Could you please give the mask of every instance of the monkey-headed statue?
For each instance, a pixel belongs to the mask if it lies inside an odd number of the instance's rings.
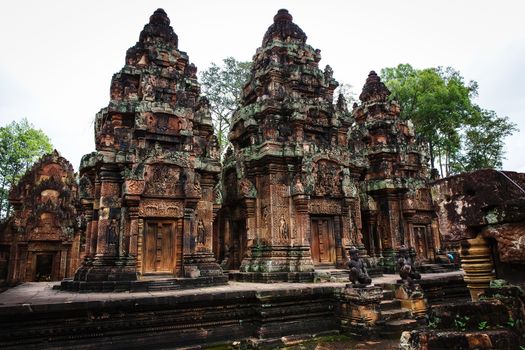
[[[359,255],[359,250],[355,247],[351,247],[349,251],[350,255],[350,260],[348,261],[348,265],[350,272],[350,280],[353,287],[365,287],[371,283],[371,279],[368,274],[365,263]]]
[[[399,250],[398,266],[399,270],[399,274],[403,282],[409,285],[413,285],[414,281],[421,279],[421,275],[416,271],[413,260],[409,253],[409,249],[405,246],[401,246]]]

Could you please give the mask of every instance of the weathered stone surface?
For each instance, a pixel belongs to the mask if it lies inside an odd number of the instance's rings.
[[[474,251],[473,242],[484,242],[487,257],[491,265],[495,265],[498,278],[505,278],[518,283],[524,283],[525,256],[525,174],[521,173],[499,171],[486,169],[438,180],[433,184],[432,193],[436,208],[441,233],[445,241],[462,241],[462,252],[465,261],[469,262]],[[492,266],[488,266],[486,270],[492,270]],[[493,249],[498,253],[493,256]],[[480,270],[475,265],[473,269]]]
[[[186,53],[178,49],[178,38],[170,25],[170,21],[163,9],[157,9],[141,33],[138,42],[126,52],[126,65],[112,77],[109,105],[97,114],[95,124],[95,139],[97,151],[84,157],[80,169],[80,183],[83,214],[88,220],[87,229],[86,260],[67,287],[85,288],[83,282],[121,281],[120,286],[134,284],[126,283],[148,275],[148,279],[171,277],[210,278],[210,283],[225,283],[226,279],[211,253],[214,206],[213,190],[220,170],[216,138],[213,133],[208,100],[199,95],[200,90],[196,75],[197,68],[190,62]]]
[[[379,320],[381,320],[381,312],[380,303],[383,296],[382,289],[376,286],[360,287],[356,287],[349,283],[342,291],[339,297],[340,301],[338,314],[341,321],[341,327],[344,332],[351,334],[363,336],[373,334],[376,329],[374,329]]]
[[[85,224],[83,216],[77,216],[77,210],[80,203],[78,199],[78,187],[73,169],[70,163],[55,150],[53,153],[45,155],[32,166],[9,193],[9,200],[13,206],[14,212],[0,231],[0,282],[6,282],[12,284],[29,281],[56,281],[73,275],[80,262],[81,228]]]
[[[523,319],[525,315],[523,292],[518,288],[507,285],[502,286],[491,286],[482,297],[482,301],[459,303],[444,303],[432,307],[429,316],[429,329],[425,329],[402,334],[400,348],[405,350],[450,348],[455,349],[517,349],[525,344]]]
[[[432,189],[432,196],[436,205],[440,229],[443,239],[450,241],[457,241],[474,238],[481,227],[511,223],[525,222],[525,174],[513,172],[486,169],[441,179],[435,182]],[[498,236],[495,232],[491,235]]]
[[[271,287],[262,289],[246,288],[215,289],[212,293],[189,291],[153,293],[124,294],[120,297],[109,298],[107,294],[98,294],[90,300],[72,303],[0,306],[0,348],[50,348],[103,349],[126,348],[132,349],[155,348],[174,348],[211,345],[217,342],[230,344],[235,341],[244,345],[280,345],[283,337],[301,334],[322,334],[326,332],[338,333],[340,325],[335,306],[334,287],[317,285],[309,287]],[[73,293],[61,292],[74,298]],[[63,322],[67,318],[67,327]]]

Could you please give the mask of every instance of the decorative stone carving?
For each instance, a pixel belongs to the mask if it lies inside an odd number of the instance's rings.
[[[415,280],[421,279],[421,275],[417,272],[415,268],[414,263],[409,253],[409,249],[403,245],[399,251],[398,266],[399,274],[404,283],[409,286],[413,286]]]
[[[33,165],[10,191],[9,198],[13,208],[12,214],[0,231],[0,242],[1,250],[0,254],[5,261],[0,261],[5,267],[1,279],[10,284],[15,284],[28,281],[54,281],[73,276],[75,270],[80,263],[81,249],[81,231],[84,227],[77,212],[80,207],[78,196],[79,192],[86,196],[87,203],[94,197],[94,185],[88,178],[82,177],[78,186],[73,169],[70,163],[55,150],[50,154],[46,154]]]
[[[348,263],[348,267],[350,271],[350,280],[353,287],[365,287],[371,283],[371,279],[367,271],[365,262],[361,259],[359,255],[359,251],[356,247],[352,247],[349,252],[350,254],[350,259]]]

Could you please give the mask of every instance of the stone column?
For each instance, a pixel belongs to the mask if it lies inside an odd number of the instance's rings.
[[[130,225],[129,242],[129,246],[128,255],[131,257],[136,258],[138,254],[138,246],[139,224],[139,210],[138,206],[129,207],[129,217]]]
[[[227,284],[228,278],[224,275],[220,266],[216,261],[214,256],[210,249],[207,248],[200,251],[196,251],[196,241],[195,232],[197,223],[195,223],[195,208],[197,204],[197,200],[191,199],[187,199],[184,211],[183,238],[183,271],[184,277],[189,278],[196,279],[195,283],[212,285]],[[206,237],[211,242],[211,237]],[[209,231],[206,235],[212,235]]]
[[[90,258],[92,253],[91,250],[91,244],[92,230],[93,222],[92,224],[93,216],[93,207],[92,203],[87,202],[89,203],[82,203],[83,209],[85,216],[86,224],[86,228],[85,233],[86,231],[85,252],[85,259]]]
[[[310,234],[310,219],[308,211],[308,197],[303,194],[296,194],[292,196],[296,212],[296,217],[295,224],[297,228],[297,237],[295,237],[295,242],[292,242],[292,247],[295,251],[294,259],[291,259],[290,264],[290,271],[303,272],[309,272],[314,271],[314,267],[310,251],[310,244],[309,240]]]
[[[476,238],[467,240],[462,242],[460,251],[462,268],[465,272],[464,279],[470,292],[472,300],[476,302],[479,298],[479,295],[490,285],[490,281],[495,278],[493,261],[488,241],[479,234]]]
[[[89,282],[115,281],[133,281],[137,279],[135,263],[129,264],[126,259],[120,259],[119,254],[119,242],[122,242],[121,215],[121,192],[120,173],[119,169],[110,165],[106,165],[101,167],[100,176],[100,195],[98,217],[96,244],[96,254],[93,261],[93,267],[85,274],[85,280]],[[96,289],[99,287],[92,287]]]

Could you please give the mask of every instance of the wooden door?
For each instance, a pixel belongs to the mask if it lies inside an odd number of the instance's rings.
[[[239,269],[245,254],[246,248],[246,231],[245,220],[237,220],[232,222],[233,242],[233,262],[232,269]]]
[[[176,236],[175,223],[171,221],[148,221],[146,224],[146,229],[144,235],[144,249],[143,247],[144,257],[143,259],[144,263],[144,273],[172,273],[175,271],[176,263]]]
[[[420,260],[424,260],[428,259],[428,252],[427,235],[427,231],[426,226],[415,225],[414,227],[413,225],[413,230],[415,237],[416,248],[415,246],[416,253],[416,259]]]
[[[336,260],[335,247],[335,241],[333,225],[333,219],[328,217],[317,217],[311,219],[311,253],[314,264],[319,265],[334,265]]]

